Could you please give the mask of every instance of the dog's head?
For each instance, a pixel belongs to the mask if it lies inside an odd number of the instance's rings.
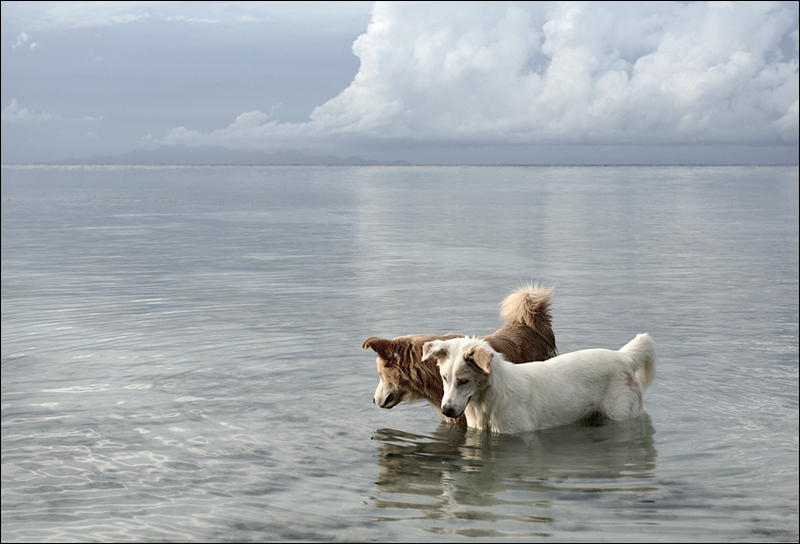
[[[487,342],[476,338],[458,338],[446,341],[438,340],[425,343],[423,347],[422,361],[435,360],[438,365],[443,384],[443,394],[441,410],[446,417],[457,418],[463,413],[473,396],[485,388],[492,360],[495,354]]]
[[[391,339],[372,337],[368,338],[361,346],[365,349],[371,349],[377,353],[376,361],[380,380],[374,394],[373,401],[379,407],[389,409],[404,401],[413,401],[425,398],[420,389],[418,372],[413,372],[408,369],[420,360],[422,341],[416,341],[413,336]]]

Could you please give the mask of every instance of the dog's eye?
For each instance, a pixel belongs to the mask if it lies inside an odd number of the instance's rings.
[[[458,384],[456,385],[464,385],[468,383],[470,381],[467,379],[458,379],[456,383]]]

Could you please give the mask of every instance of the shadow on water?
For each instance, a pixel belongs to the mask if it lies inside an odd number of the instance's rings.
[[[443,423],[428,437],[391,429],[379,429],[372,438],[379,441],[377,493],[372,499],[377,507],[388,511],[380,521],[396,521],[413,517],[439,522],[450,520],[459,522],[451,527],[427,527],[429,532],[475,537],[522,536],[552,536],[557,525],[555,504],[567,500],[588,500],[601,503],[624,494],[627,502],[649,508],[649,495],[656,491],[653,475],[657,454],[653,438],[655,430],[648,415],[643,413],[639,418],[620,422],[597,420],[554,429],[509,435],[500,435]],[[502,529],[494,522],[502,522]]]

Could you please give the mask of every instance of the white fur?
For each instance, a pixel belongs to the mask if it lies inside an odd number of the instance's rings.
[[[441,408],[445,416],[456,417],[465,414],[468,426],[500,433],[514,433],[565,425],[595,414],[617,420],[635,418],[641,413],[643,393],[655,375],[656,356],[654,343],[647,333],[639,335],[619,350],[590,349],[564,354],[543,362],[516,364],[508,363],[484,341],[475,337],[432,341],[423,345],[423,359],[436,358],[443,381],[444,393]]]

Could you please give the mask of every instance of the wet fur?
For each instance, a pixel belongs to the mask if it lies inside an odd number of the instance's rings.
[[[641,412],[643,394],[655,376],[656,356],[653,340],[646,334],[641,334],[617,351],[605,349],[589,349],[564,354],[543,362],[520,364],[510,364],[486,342],[477,338],[460,338],[430,341],[423,345],[423,361],[436,361],[443,381],[442,414],[451,417],[465,416],[469,427],[501,433],[515,433],[566,425],[582,419],[598,415],[612,420],[623,420],[637,417]]]
[[[442,381],[435,361],[422,361],[422,347],[426,342],[459,338],[464,336],[452,333],[445,335],[421,334],[408,335],[390,339],[372,337],[363,342],[362,348],[375,350],[380,381],[373,398],[375,404],[383,408],[391,408],[402,402],[426,400],[432,405],[443,420],[466,424],[466,417],[451,419],[444,416],[440,409],[443,392]],[[557,351],[550,311],[552,290],[532,285],[526,285],[516,290],[502,302],[500,315],[506,323],[499,330],[484,338],[494,350],[503,354],[506,360],[513,362],[543,361],[557,355]]]

